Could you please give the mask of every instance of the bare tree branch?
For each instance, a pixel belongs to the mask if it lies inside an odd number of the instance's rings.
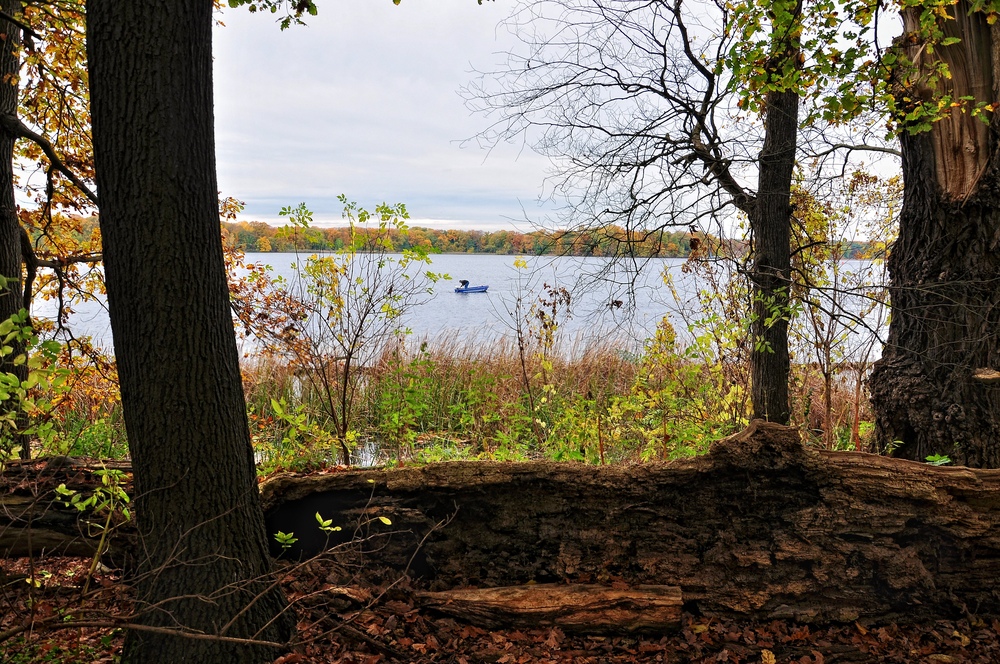
[[[96,252],[93,253],[62,257],[54,259],[36,259],[36,266],[58,269],[71,264],[82,263],[88,263],[93,264],[102,262],[104,253]]]
[[[53,166],[77,187],[95,206],[99,206],[97,195],[64,163],[48,140],[30,129],[25,125],[13,114],[0,114],[0,129],[17,138],[25,138],[37,144],[49,159]]]

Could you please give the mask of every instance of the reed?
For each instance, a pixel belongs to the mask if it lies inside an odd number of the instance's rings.
[[[510,338],[488,343],[454,333],[428,340],[403,337],[387,345],[369,366],[359,367],[358,395],[350,418],[356,425],[349,440],[356,463],[404,463],[467,458],[507,460],[550,459],[606,463],[664,460],[705,452],[711,442],[740,428],[747,421],[746,387],[732,377],[744,374],[702,352],[679,348],[671,328],[665,324],[639,353],[627,351],[611,340],[577,339],[558,342],[544,353],[531,346],[522,349]],[[294,365],[273,356],[257,355],[244,360],[243,377],[251,435],[262,472],[310,469],[339,462],[332,443],[335,432],[309,382]],[[840,449],[868,449],[871,414],[861,385],[868,365],[838,367],[828,402],[825,392],[826,382],[816,365],[795,364],[792,385],[794,420],[810,443]],[[122,456],[128,453],[113,374],[77,367],[72,388],[63,393],[53,417],[53,440],[64,441],[58,452],[98,456]],[[530,387],[536,399],[526,397]]]

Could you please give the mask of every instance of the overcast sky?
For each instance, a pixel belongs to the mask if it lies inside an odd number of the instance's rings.
[[[389,0],[324,0],[309,24],[280,31],[272,15],[226,9],[215,32],[216,127],[219,183],[222,193],[247,202],[244,218],[280,223],[279,207],[304,201],[316,214],[316,222],[340,220],[341,207],[335,197],[342,193],[367,208],[382,202],[406,204],[416,226],[493,229],[514,227],[511,219],[542,216],[538,203],[548,162],[522,146],[502,146],[489,154],[475,146],[458,145],[484,128],[488,119],[470,114],[457,92],[472,77],[471,69],[491,70],[513,39],[496,25],[512,10],[510,0],[477,4],[475,0],[405,0],[397,7]]]

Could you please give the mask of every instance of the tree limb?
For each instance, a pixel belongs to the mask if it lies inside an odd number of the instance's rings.
[[[902,151],[892,148],[878,146],[860,145],[856,145],[844,143],[837,143],[835,144],[830,144],[827,149],[814,153],[812,157],[823,157],[842,149],[849,152],[860,151],[866,151],[882,153],[898,157],[902,156]]]
[[[46,267],[56,269],[72,264],[79,263],[100,263],[103,259],[103,254],[100,252],[93,252],[95,253],[84,254],[73,256],[61,257],[54,259],[37,259],[36,264],[40,267]]]
[[[78,188],[95,206],[99,206],[97,195],[68,167],[56,153],[54,148],[46,138],[34,132],[21,122],[14,114],[0,114],[0,129],[15,137],[31,140],[41,148],[54,167],[58,170]]]
[[[42,40],[42,36],[24,22],[5,12],[0,9],[0,17],[17,26],[29,37],[35,39]]]

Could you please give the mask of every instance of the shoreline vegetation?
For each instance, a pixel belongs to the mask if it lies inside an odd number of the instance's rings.
[[[632,232],[618,225],[590,230],[538,230],[525,233],[516,231],[446,230],[412,227],[390,233],[391,245],[400,251],[421,250],[431,253],[456,254],[551,255],[608,257],[629,253],[646,257],[687,258],[705,242],[706,234],[686,231]],[[222,222],[227,243],[234,249],[249,253],[278,253],[300,251],[338,251],[351,243],[351,228],[347,226],[321,228],[290,225],[274,226],[261,222]],[[868,242],[852,240],[841,243],[842,258],[853,259],[871,257],[873,246]],[[709,245],[733,256],[744,255],[747,243],[739,240],[723,240],[709,236]]]

